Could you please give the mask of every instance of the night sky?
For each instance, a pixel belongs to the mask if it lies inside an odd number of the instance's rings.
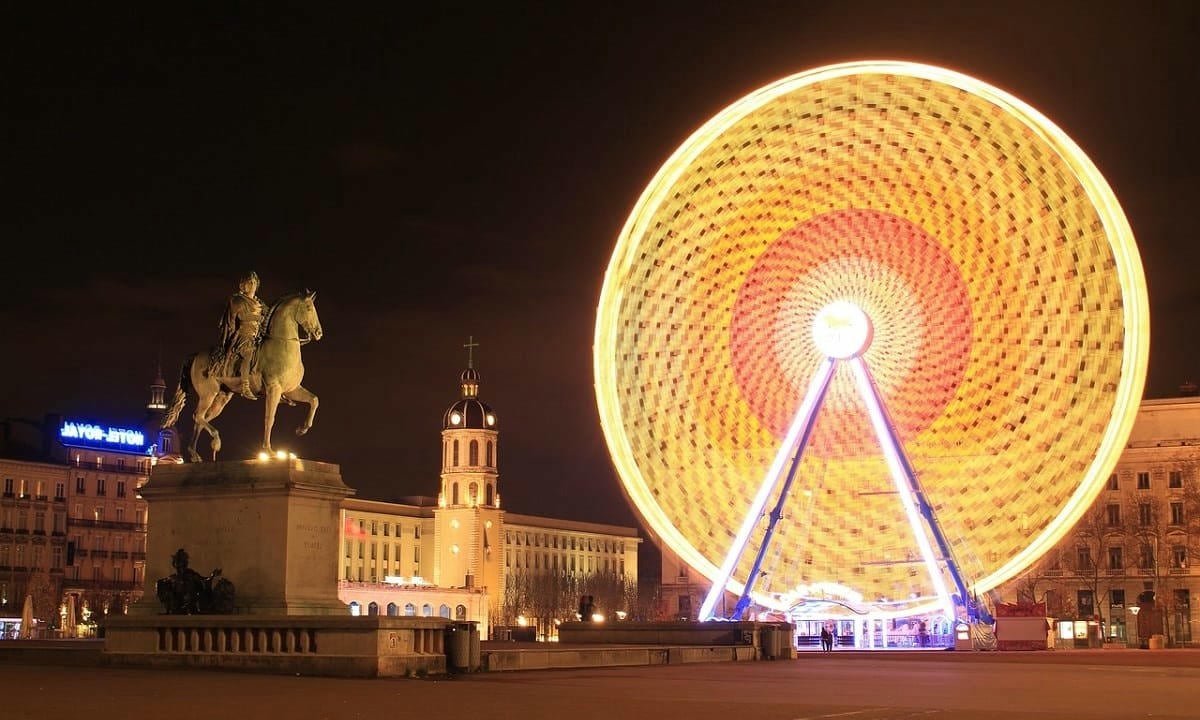
[[[441,413],[457,398],[468,335],[476,338],[482,397],[498,411],[501,434],[501,493],[509,511],[612,523],[634,523],[603,445],[592,388],[591,349],[596,300],[614,241],[634,202],[659,165],[699,125],[740,96],[781,77],[831,62],[871,58],[924,61],[975,75],[1025,100],[1054,120],[1087,152],[1115,190],[1138,237],[1150,289],[1153,328],[1148,397],[1171,396],[1184,379],[1200,379],[1196,281],[1200,246],[1190,218],[1199,204],[1197,14],[1190,3],[978,3],[844,3],[580,4],[406,6],[402,14],[355,17],[252,11],[238,17],[200,8],[194,14],[74,16],[9,25],[4,49],[3,182],[0,417],[39,417],[48,411],[117,421],[140,418],[159,356],[172,389],[185,356],[218,341],[217,321],[240,273],[257,270],[265,299],[314,288],[326,338],[304,347],[305,385],[322,397],[316,426],[303,440],[291,436],[302,408],[281,408],[274,441],[305,457],[341,463],[345,481],[369,499],[437,493]],[[224,431],[224,459],[248,458],[259,446],[262,405],[235,400],[216,424]]]

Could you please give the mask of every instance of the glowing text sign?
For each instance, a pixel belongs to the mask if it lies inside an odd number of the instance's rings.
[[[91,423],[67,420],[61,425],[59,431],[59,438],[65,445],[104,449],[144,452],[147,448],[144,432],[140,430],[99,425]]]

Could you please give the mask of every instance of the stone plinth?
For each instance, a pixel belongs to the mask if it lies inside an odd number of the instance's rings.
[[[340,502],[354,491],[342,482],[339,465],[298,459],[157,465],[139,492],[149,505],[144,599],[130,610],[137,615],[160,614],[163,610],[156,598],[156,581],[175,572],[170,559],[179,547],[188,551],[191,568],[205,576],[217,568],[235,585],[237,614],[281,616],[348,614],[347,608],[337,597],[337,563],[339,540]]]

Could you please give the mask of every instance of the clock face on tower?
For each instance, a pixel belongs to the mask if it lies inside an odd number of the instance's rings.
[[[836,359],[847,359],[861,354],[869,346],[873,331],[869,318],[858,306],[851,302],[843,300],[838,300],[824,306],[815,316],[812,333],[814,342],[819,350],[828,357]]]

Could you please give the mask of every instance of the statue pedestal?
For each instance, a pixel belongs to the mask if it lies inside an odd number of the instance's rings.
[[[139,615],[160,614],[164,611],[156,596],[156,580],[173,574],[172,555],[180,548],[187,550],[190,568],[205,576],[217,568],[234,584],[236,614],[283,616],[348,614],[347,608],[337,597],[337,567],[341,500],[354,492],[342,482],[339,465],[298,459],[156,465],[147,484],[138,490],[148,504],[148,529],[144,596],[130,611]]]

